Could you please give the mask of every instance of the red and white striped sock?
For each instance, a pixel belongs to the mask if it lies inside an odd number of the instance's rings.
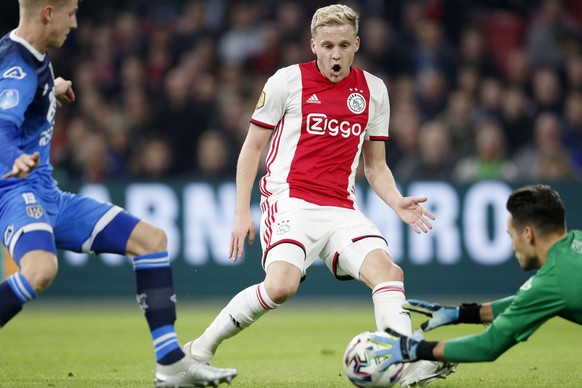
[[[249,287],[240,292],[227,304],[201,336],[197,339],[185,345],[185,350],[196,358],[209,361],[222,341],[235,335],[249,326],[268,311],[280,306],[271,300],[267,294],[264,284],[260,283]]]

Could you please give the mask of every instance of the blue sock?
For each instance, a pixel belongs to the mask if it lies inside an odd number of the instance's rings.
[[[0,284],[0,327],[4,326],[9,320],[22,310],[22,306],[29,301],[35,298],[37,295],[33,288],[22,274],[18,272],[7,278],[6,281]]]
[[[167,252],[158,252],[139,256],[134,258],[134,268],[137,284],[137,301],[145,315],[151,332],[155,350],[157,363],[164,365],[168,365],[180,360],[185,356],[180,346],[175,332],[174,325],[176,319],[175,296],[171,269]]]

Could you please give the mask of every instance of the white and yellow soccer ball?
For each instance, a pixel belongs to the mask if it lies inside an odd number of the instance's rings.
[[[356,387],[391,387],[398,383],[402,375],[405,364],[393,364],[385,370],[381,370],[381,365],[387,356],[374,357],[371,353],[375,351],[383,349],[386,345],[374,340],[374,336],[381,336],[394,337],[382,331],[366,331],[355,336],[350,342],[346,348],[343,359],[343,365],[349,379]]]

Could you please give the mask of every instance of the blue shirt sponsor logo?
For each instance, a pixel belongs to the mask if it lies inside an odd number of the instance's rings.
[[[17,90],[13,89],[7,89],[0,92],[0,109],[7,110],[13,108],[17,106],[19,102],[19,93]]]
[[[15,66],[10,68],[3,73],[3,78],[11,78],[19,80],[23,79],[26,75],[26,74],[20,66]]]

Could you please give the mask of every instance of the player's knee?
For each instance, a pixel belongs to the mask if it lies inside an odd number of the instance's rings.
[[[167,236],[164,230],[148,223],[142,222],[136,228],[129,239],[127,246],[127,254],[133,256],[139,256],[155,252],[166,251],[168,241]]]
[[[278,304],[282,303],[294,296],[298,289],[298,285],[290,282],[282,282],[274,284],[265,284],[267,293],[272,301]]]
[[[390,279],[387,280],[392,281],[404,281],[404,272],[400,266],[391,261],[389,265],[389,271],[388,269],[389,277]]]
[[[46,254],[37,256],[34,260],[30,260],[30,265],[22,265],[21,270],[22,275],[25,277],[33,289],[38,293],[40,293],[47,289],[53,281],[57,274],[58,270],[58,262],[55,255],[46,253]]]
[[[162,229],[152,225],[150,233],[150,239],[148,239],[147,245],[146,249],[150,252],[157,252],[162,251],[167,249],[168,240],[166,232]]]
[[[394,263],[387,254],[382,253],[381,255],[373,254],[375,255],[369,254],[360,269],[360,280],[372,288],[376,285],[388,281],[404,281],[404,273],[401,267]]]

